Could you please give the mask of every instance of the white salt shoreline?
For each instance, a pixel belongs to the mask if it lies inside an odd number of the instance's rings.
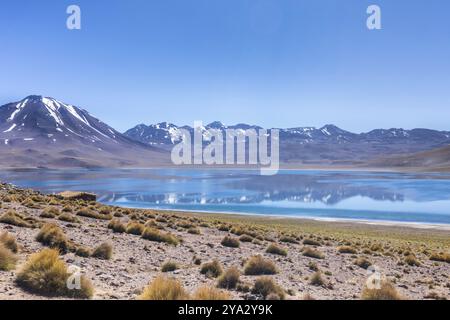
[[[353,219],[337,218],[322,218],[306,216],[289,216],[273,214],[269,215],[265,214],[248,213],[240,212],[229,212],[223,211],[219,212],[200,210],[167,209],[143,207],[135,206],[137,207],[131,207],[116,205],[119,207],[134,209],[144,209],[155,210],[164,212],[191,213],[197,213],[217,215],[227,215],[237,217],[241,216],[244,217],[258,217],[262,219],[269,220],[276,218],[277,219],[293,219],[297,220],[327,222],[358,224],[378,226],[395,227],[403,227],[415,229],[422,229],[450,231],[450,224],[441,224],[417,222],[404,222],[400,221],[378,220]]]

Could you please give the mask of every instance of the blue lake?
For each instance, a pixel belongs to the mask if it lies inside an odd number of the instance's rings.
[[[285,170],[274,176],[260,176],[259,171],[214,169],[207,170],[187,169],[87,169],[85,170],[28,170],[0,171],[0,180],[22,187],[27,187],[50,193],[68,190],[86,191],[96,193],[102,203],[128,207],[236,213],[329,219],[348,219],[382,221],[412,222],[436,224],[450,224],[450,174],[429,174],[373,172],[325,171],[303,171]]]

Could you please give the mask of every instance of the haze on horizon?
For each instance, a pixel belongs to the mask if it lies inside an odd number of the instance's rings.
[[[140,123],[148,124],[166,121],[181,125],[192,125],[195,120],[202,120],[205,124],[217,120],[226,124],[247,123],[270,127],[322,126],[331,123],[349,131],[362,132],[377,128],[429,128],[449,131],[450,105],[450,24],[447,17],[450,5],[446,0],[425,1],[349,0],[344,2],[337,0],[233,0],[199,1],[173,0],[156,1],[136,0],[132,2],[121,0],[34,1],[18,0],[0,6],[0,69],[3,75],[0,79],[0,104],[20,100],[31,94],[49,96],[83,108],[120,131],[124,131]],[[71,4],[80,5],[82,12],[82,31],[66,30],[66,7]],[[382,30],[372,32],[366,28],[366,8],[372,3],[382,8]]]

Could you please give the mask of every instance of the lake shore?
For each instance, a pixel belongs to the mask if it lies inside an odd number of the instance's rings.
[[[333,224],[337,226],[349,226],[353,225],[391,227],[411,229],[411,233],[415,229],[433,230],[450,231],[450,224],[425,223],[417,222],[394,221],[390,220],[376,220],[356,219],[334,218],[323,218],[296,216],[287,217],[287,216],[272,214],[259,214],[239,212],[223,212],[195,210],[182,210],[151,208],[142,208],[126,206],[118,206],[121,207],[131,209],[139,209],[143,210],[148,209],[162,212],[201,216],[205,215],[214,216],[219,219],[226,220],[229,218],[233,218],[245,221],[247,217],[262,221],[262,223],[271,223],[275,220],[287,220],[292,224],[302,224],[302,225],[314,222],[329,224]]]
[[[86,277],[90,279],[95,290],[92,299],[138,299],[145,287],[160,275],[176,279],[191,296],[202,286],[216,287],[219,280],[214,275],[201,273],[205,263],[216,260],[224,271],[234,267],[241,273],[237,287],[220,289],[230,299],[264,299],[254,288],[261,275],[248,274],[248,265],[253,256],[259,255],[276,269],[269,277],[283,291],[277,291],[279,298],[295,300],[308,299],[360,299],[366,297],[365,287],[370,274],[367,269],[372,266],[379,270],[380,276],[392,286],[399,297],[407,299],[425,299],[450,298],[450,262],[446,260],[450,239],[448,229],[413,227],[405,225],[377,225],[344,221],[326,221],[228,214],[211,214],[111,207],[96,202],[68,199],[2,184],[0,188],[0,233],[5,231],[16,239],[19,247],[16,266],[9,271],[0,271],[0,299],[49,299],[46,295],[32,293],[17,285],[16,278],[31,255],[55,244],[51,242],[43,243],[35,238],[46,224],[56,225],[74,249],[61,254],[60,258],[68,265],[78,265]],[[102,242],[112,245],[112,256],[108,259],[98,259],[91,254]],[[144,236],[145,231],[132,232],[131,225],[157,233],[161,236],[149,239]],[[162,273],[161,268],[168,262],[174,262],[176,269]],[[83,248],[89,255],[83,257],[77,253]],[[11,214],[15,219],[4,219]],[[178,239],[167,242],[163,239]],[[269,247],[280,249],[272,251]]]
[[[100,202],[110,205],[142,209],[175,210],[197,212],[281,217],[370,224],[411,226],[415,228],[446,229],[450,223],[448,212],[450,206],[449,195],[450,176],[446,174],[338,171],[304,171],[285,170],[272,177],[261,177],[257,171],[242,170],[202,170],[140,169],[51,170],[25,169],[10,171],[0,171],[0,179],[14,183],[22,187],[32,187],[47,193],[56,193],[62,190],[86,190],[98,194]]]
[[[360,172],[375,172],[398,173],[416,173],[420,174],[429,173],[450,173],[450,168],[446,167],[410,167],[390,166],[378,167],[380,166],[352,165],[318,165],[310,164],[306,165],[302,164],[287,164],[281,163],[279,169],[280,170],[291,171],[337,171]],[[50,166],[46,167],[26,166],[17,167],[0,165],[0,170],[36,170],[40,169],[51,170],[80,169],[86,170],[93,169],[112,169],[112,168],[124,170],[162,169],[178,169],[221,170],[225,169],[240,170],[260,170],[261,168],[257,166],[245,165],[186,165],[178,166],[171,163],[166,164],[159,164],[152,166],[123,166],[117,167],[87,166],[83,167],[65,166]]]

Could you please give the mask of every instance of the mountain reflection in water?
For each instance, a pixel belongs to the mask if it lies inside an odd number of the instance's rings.
[[[136,169],[130,170],[108,169],[96,170],[20,170],[0,172],[0,179],[24,187],[29,187],[50,193],[65,190],[81,190],[97,193],[100,201],[107,204],[132,207],[221,212],[234,212],[271,215],[313,217],[322,218],[405,221],[429,223],[450,223],[450,174],[424,174],[336,171],[305,171],[285,170],[274,176],[260,176],[259,171],[214,169],[205,170],[185,169]]]

